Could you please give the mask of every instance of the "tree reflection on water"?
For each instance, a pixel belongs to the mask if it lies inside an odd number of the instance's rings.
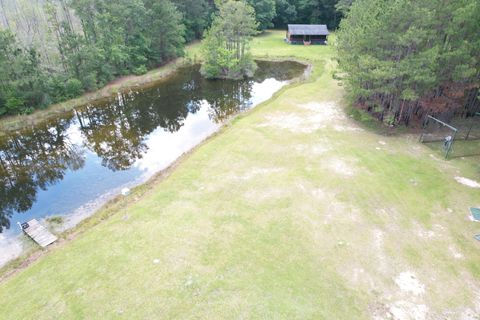
[[[71,120],[58,119],[52,123],[47,123],[28,131],[6,137],[0,141],[0,232],[10,227],[10,218],[14,212],[23,212],[29,210],[35,201],[38,190],[45,190],[51,185],[62,179],[67,170],[77,170],[84,166],[83,150],[70,142],[66,133],[66,128],[71,125]]]
[[[10,227],[10,219],[14,213],[28,211],[36,201],[38,190],[44,190],[63,179],[67,171],[75,171],[84,167],[86,150],[96,154],[101,160],[102,165],[112,171],[127,170],[149,150],[145,140],[155,130],[161,128],[168,133],[175,133],[180,130],[189,114],[195,114],[203,107],[208,107],[208,113],[212,122],[219,123],[251,106],[253,84],[272,77],[278,80],[286,80],[303,73],[303,66],[295,63],[275,63],[259,62],[258,71],[254,79],[239,81],[219,81],[202,79],[197,66],[182,68],[173,76],[152,87],[137,91],[124,92],[102,102],[87,105],[54,119],[18,133],[14,133],[0,138],[0,232]],[[80,141],[69,136],[73,128],[81,134]]]

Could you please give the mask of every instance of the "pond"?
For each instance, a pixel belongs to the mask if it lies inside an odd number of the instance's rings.
[[[271,62],[257,61],[259,67],[253,79],[239,81],[219,80],[206,80],[201,77],[198,65],[180,68],[174,75],[147,88],[127,91],[105,100],[86,105],[29,129],[0,137],[0,265],[21,252],[21,244],[17,237],[22,231],[16,224],[35,218],[41,220],[48,217],[63,216],[62,229],[69,228],[90,215],[103,204],[126,188],[130,188],[143,182],[159,171],[167,167],[180,156],[192,148],[217,130],[225,120],[268,99],[291,79],[300,76],[304,71],[305,65],[293,62]]]

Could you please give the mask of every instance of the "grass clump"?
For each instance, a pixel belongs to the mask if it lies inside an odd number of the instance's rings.
[[[61,216],[53,216],[46,218],[46,220],[49,224],[60,225],[64,223],[64,218]]]

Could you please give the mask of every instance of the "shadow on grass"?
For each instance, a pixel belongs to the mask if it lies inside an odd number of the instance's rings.
[[[403,126],[393,127],[388,126],[374,117],[365,110],[359,109],[348,103],[348,107],[345,108],[345,111],[348,116],[354,120],[364,129],[371,132],[379,135],[388,136],[395,136],[407,133],[409,132],[408,128]]]
[[[469,140],[455,140],[452,151],[448,157],[449,160],[454,159],[472,157],[480,157],[480,140],[476,139]],[[444,156],[446,151],[443,149],[444,141],[431,141],[422,143],[430,149],[438,154]]]

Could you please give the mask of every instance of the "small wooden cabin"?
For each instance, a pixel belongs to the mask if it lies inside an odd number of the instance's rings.
[[[286,41],[291,44],[301,44],[305,45],[316,44],[327,44],[327,37],[329,33],[326,25],[315,25],[293,24],[288,24],[288,28],[286,37]]]

